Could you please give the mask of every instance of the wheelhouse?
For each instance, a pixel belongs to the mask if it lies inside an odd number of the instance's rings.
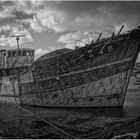
[[[4,50],[0,50],[0,69],[5,68],[9,68],[22,67],[31,65],[34,60],[34,51],[33,49],[25,48],[20,48],[20,49]]]

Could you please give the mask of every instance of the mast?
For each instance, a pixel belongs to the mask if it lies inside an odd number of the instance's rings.
[[[17,43],[17,52],[20,52],[19,51],[19,43],[20,37],[24,37],[26,35],[13,35],[9,37],[16,37]],[[17,54],[18,57],[18,53]]]
[[[17,58],[17,63],[19,59],[19,43],[20,37],[24,37],[26,35],[13,35],[9,37],[15,37],[17,41],[17,56],[16,54]],[[17,78],[18,86],[18,90],[19,94],[18,92],[19,96],[19,102],[21,105],[21,96],[20,83],[20,79],[19,75],[20,77],[19,72],[17,72]],[[16,96],[15,99],[16,101]],[[16,63],[15,62],[15,64],[16,64]]]

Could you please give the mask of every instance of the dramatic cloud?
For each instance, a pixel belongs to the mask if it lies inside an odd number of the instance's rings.
[[[134,5],[133,4],[129,2],[128,3],[116,2],[109,2],[111,3],[103,2],[101,5],[101,2],[88,2],[93,6],[93,9],[91,10],[82,12],[77,15],[74,19],[69,22],[65,23],[63,23],[63,27],[66,30],[70,29],[68,30],[74,31],[67,34],[63,35],[59,37],[58,42],[60,42],[66,44],[65,47],[72,48],[73,48],[74,44],[77,41],[75,40],[80,40],[87,43],[90,43],[91,40],[96,40],[99,34],[99,33],[103,33],[102,38],[105,37],[109,37],[112,33],[113,31],[116,35],[120,29],[122,25],[125,25],[122,31],[123,32],[127,31],[136,27],[138,24],[140,20],[140,16],[138,11],[138,7],[140,7],[140,5],[135,7],[137,8],[135,10]],[[132,12],[133,13],[129,12],[129,8],[131,8]],[[78,46],[82,46],[81,44]],[[94,5],[91,4],[96,4]],[[126,8],[125,6],[126,3]],[[129,6],[132,5],[133,5],[133,6]],[[124,9],[125,7],[125,11]],[[132,9],[133,7],[133,11]]]
[[[44,50],[40,48],[35,51],[36,54],[44,54],[55,50],[57,49],[53,46],[50,46],[46,49],[48,50]],[[60,48],[59,46],[58,48]]]
[[[60,39],[59,37],[58,42],[60,42],[66,44],[65,47],[72,49],[73,49],[75,45],[81,46],[85,46],[83,45],[91,43],[91,41],[96,41],[98,39],[99,35],[99,33],[97,32],[79,31],[75,32],[69,33],[68,34],[60,36]],[[106,35],[107,37],[107,34]]]
[[[47,53],[49,51],[47,50],[37,49],[35,52],[35,54],[40,54],[38,55],[42,54],[40,55]]]
[[[46,8],[42,10],[40,10],[38,11],[37,16],[38,19],[43,26],[49,28],[47,29],[51,29],[57,32],[62,32],[65,30],[60,26],[59,26],[63,21],[64,20],[64,16],[63,13],[59,12],[55,10],[51,10],[47,8]]]
[[[33,41],[31,48],[32,47],[38,48],[37,44],[43,44],[37,52],[42,53],[46,50],[49,52],[48,48],[50,47],[44,48],[47,46],[52,46],[56,49],[61,46],[61,48],[65,46],[66,47],[72,48],[77,40],[80,40],[86,43],[90,43],[92,40],[96,40],[99,34],[99,33],[103,33],[102,37],[106,37],[110,36],[113,32],[117,33],[120,29],[122,25],[126,25],[125,26],[122,32],[123,32],[136,27],[136,26],[140,25],[140,11],[139,13],[140,6],[140,2],[133,2],[129,1],[125,2],[120,1],[120,2],[111,2],[104,1],[100,2],[96,1],[46,1],[32,0],[28,1],[19,0],[15,1],[0,1],[0,45],[5,46],[12,46],[16,45],[15,38],[10,38],[10,34],[26,34],[26,37],[23,37],[20,41],[21,44],[31,42],[35,39],[36,45]],[[83,42],[78,45],[83,46]]]
[[[11,7],[10,4],[8,7],[4,6],[3,6],[1,11],[0,12],[0,18],[1,20],[7,18],[11,18],[15,16],[12,14],[12,12],[14,8],[15,7]],[[0,4],[2,4],[1,2]]]
[[[57,32],[64,32],[65,30],[64,28],[60,26],[63,21],[63,13],[61,13],[55,10],[52,10],[46,7],[47,8],[41,9],[40,9],[37,11],[38,12],[33,14],[33,18],[31,19],[23,20],[19,21],[24,24],[29,24],[31,29],[36,32],[41,32],[49,30],[49,29],[54,31]]]
[[[47,30],[50,29],[56,32],[63,32],[64,30],[60,23],[62,23],[64,18],[64,13],[60,11],[62,10],[57,10],[54,8],[48,6],[47,3],[49,2],[41,1],[13,1],[13,5],[3,2],[2,5],[3,5],[2,8],[3,9],[5,10],[0,11],[0,25],[5,24],[10,24],[11,22],[15,22],[15,24],[19,24],[20,23],[26,25],[24,24],[28,24],[33,31],[38,32],[42,32]]]
[[[57,49],[54,47],[54,46],[49,46],[46,50],[40,49],[42,48],[36,49],[35,54],[35,59],[36,59],[45,54],[53,51]],[[59,49],[57,48],[62,48],[60,47],[56,48]]]
[[[48,30],[52,30],[56,32],[75,31],[79,31],[97,30],[100,32],[111,32],[112,28],[109,28],[110,25],[114,26],[114,27],[119,25],[117,24],[121,24],[124,23],[129,28],[133,27],[140,22],[137,21],[139,21],[138,6],[136,6],[136,8],[132,10],[137,3],[132,4],[129,2],[125,3],[121,2],[120,3],[114,2],[101,2],[68,2],[64,2],[57,4],[55,3],[57,2],[34,1],[13,1],[8,4],[8,2],[4,2],[2,3],[3,5],[2,9],[5,9],[0,12],[0,23],[9,22],[15,20],[15,23],[20,23],[30,27],[33,31],[38,32],[43,32]],[[127,10],[123,10],[126,5],[126,8],[130,8],[130,11],[126,9]],[[85,5],[85,8],[82,6]],[[75,10],[78,8],[78,11]],[[134,6],[130,6],[130,4],[132,5]],[[66,8],[62,8],[62,6],[64,7]],[[123,11],[122,13],[119,11]],[[79,4],[79,7],[75,7],[78,6]],[[74,8],[70,7],[73,6]],[[92,10],[91,8],[92,5]],[[83,7],[83,12],[82,10]]]
[[[32,36],[31,35],[28,30],[25,29],[21,27],[11,27],[8,25],[4,26],[3,25],[0,29],[0,33],[1,31],[5,32],[1,34],[0,43],[1,46],[11,46],[11,47],[15,46],[13,47],[17,46],[16,38],[10,36],[22,35],[25,35],[25,37],[22,37],[20,40],[20,44],[23,44],[28,42],[32,42],[33,40]],[[8,34],[8,35],[6,34],[7,32]]]

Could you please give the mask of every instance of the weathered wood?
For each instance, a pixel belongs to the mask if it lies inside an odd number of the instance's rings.
[[[140,35],[140,30],[136,29],[129,33],[112,38],[101,40],[97,43],[87,45],[84,47],[71,51],[64,52],[57,55],[54,52],[54,55],[47,55],[50,57],[42,57],[34,62],[27,70],[19,74],[19,80],[17,75],[11,75],[5,74],[0,80],[1,91],[0,93],[1,99],[8,99],[8,101],[10,97],[17,99],[19,103],[19,95],[21,95],[21,103],[23,104],[43,106],[70,107],[93,107],[116,106],[122,106],[124,101],[125,96],[127,87],[130,79],[131,73],[139,51],[139,42],[138,38]],[[102,55],[100,52],[102,49]],[[59,79],[57,78],[59,75]]]
[[[123,104],[120,102],[123,95],[121,91],[122,91],[124,83],[125,83],[125,77],[127,73],[128,72],[123,72],[116,75],[110,77],[86,84],[77,86],[65,89],[61,89],[56,91],[35,93],[36,94],[26,94],[22,95],[22,103],[25,104],[33,105],[52,106],[58,106],[75,107],[73,106],[80,107],[99,107],[110,106],[120,106]]]
[[[117,36],[120,34],[124,26],[123,24],[122,26],[118,33],[117,32]]]

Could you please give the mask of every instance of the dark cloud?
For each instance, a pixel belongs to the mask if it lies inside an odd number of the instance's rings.
[[[15,4],[15,2],[13,1],[0,1],[0,10],[4,10],[5,7],[14,6]]]
[[[24,23],[23,21],[22,25],[25,29],[30,30],[30,23]]]
[[[54,37],[53,39],[48,39],[48,42],[55,43],[57,36],[60,32],[62,33],[79,32],[79,31],[83,32],[87,31],[91,32],[93,31],[106,33],[111,34],[114,30],[117,31],[123,23],[127,29],[129,29],[136,26],[140,24],[140,11],[139,13],[140,5],[140,1],[135,2],[129,1],[114,1],[116,2],[110,1],[62,1],[58,2],[54,1],[23,1],[0,1],[0,26],[4,26],[8,24],[9,26],[14,27],[21,26],[30,32],[35,31],[35,33],[44,33],[45,38],[49,31],[56,31],[57,33],[51,32]],[[36,13],[36,16],[32,16]],[[40,35],[39,38],[40,40]]]
[[[16,23],[16,21],[15,17],[6,17],[1,19],[0,20],[0,26],[8,24],[13,25],[11,24]]]
[[[129,1],[125,1],[119,2],[120,1],[116,2],[112,2],[111,1],[110,6],[112,6],[116,9],[115,12],[119,13],[117,14],[122,14],[130,16],[133,15],[140,15],[140,11],[139,13],[140,7],[140,1],[133,1],[135,2]]]
[[[11,31],[12,30],[8,29],[6,30],[1,30],[0,33],[0,37],[4,35],[6,37],[8,37]]]
[[[83,13],[87,13],[92,15],[99,14],[101,13],[99,13],[98,9],[102,7],[103,7],[107,8],[103,10],[107,10],[114,14],[119,16],[120,15],[128,16],[129,18],[129,16],[140,15],[140,11],[139,13],[140,7],[140,1],[133,1],[135,2],[129,1],[70,1],[66,1],[64,2],[63,2],[58,5],[55,6],[57,6],[56,8],[66,11],[68,13],[70,13],[74,15],[72,16],[77,16]],[[100,11],[100,12],[104,12],[105,11]]]
[[[14,17],[18,20],[31,19],[33,18],[34,13],[30,14],[28,14],[23,11],[17,11],[15,10],[11,13],[16,16]]]

